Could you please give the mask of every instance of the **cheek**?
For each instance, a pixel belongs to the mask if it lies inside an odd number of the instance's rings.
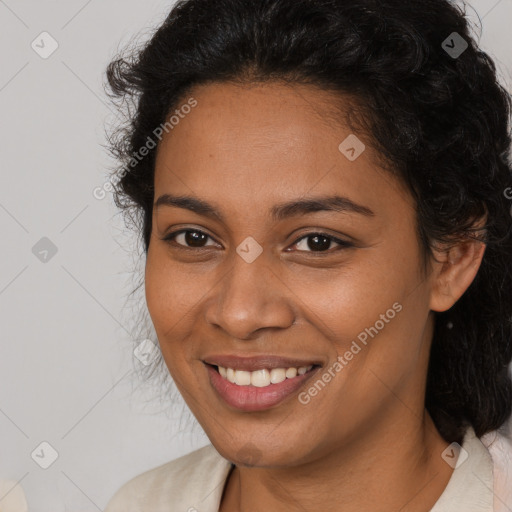
[[[428,311],[428,297],[422,284],[418,266],[418,254],[413,250],[397,249],[390,244],[388,248],[370,249],[359,259],[357,265],[348,265],[336,273],[328,273],[322,276],[305,273],[301,273],[301,287],[304,291],[302,301],[307,306],[303,310],[310,323],[317,326],[331,343],[338,356],[344,357],[347,362],[343,373],[351,376],[362,375],[369,370],[391,380],[409,371],[419,355],[423,329]],[[355,385],[358,377],[351,382]]]
[[[180,342],[191,329],[192,316],[190,314],[196,304],[204,293],[204,285],[200,278],[189,275],[178,264],[171,262],[165,250],[155,248],[149,250],[147,260],[145,274],[145,292],[148,309],[157,334],[163,350],[170,345],[183,346]]]
[[[409,260],[391,256],[376,249],[368,249],[365,253],[361,251],[357,258],[338,269],[323,273],[312,270],[304,270],[290,281],[290,285],[305,305],[305,314],[310,316],[311,323],[317,324],[320,318],[325,328],[325,336],[331,339],[345,340],[354,337],[362,330],[375,324],[386,311],[392,308],[393,304],[402,300],[409,289],[412,289],[417,277],[413,267],[413,259]]]

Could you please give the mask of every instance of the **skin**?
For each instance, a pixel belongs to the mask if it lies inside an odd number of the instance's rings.
[[[367,147],[355,161],[349,161],[337,147],[352,131],[340,121],[332,121],[333,105],[344,101],[342,96],[306,85],[287,86],[276,82],[256,85],[209,84],[197,87],[190,94],[199,104],[164,137],[158,148],[155,172],[155,200],[163,194],[190,195],[216,205],[226,220],[222,222],[183,208],[161,206],[153,210],[152,234],[146,262],[146,299],[166,364],[187,404],[220,454],[237,465],[225,483],[220,512],[287,511],[429,511],[443,492],[453,471],[440,455],[449,444],[440,436],[424,406],[425,382],[435,311],[447,311],[473,282],[486,246],[470,240],[447,251],[437,250],[426,274],[421,265],[421,247],[416,233],[414,203],[408,191],[378,165],[378,156],[365,134],[355,134]],[[228,406],[211,387],[203,359],[214,353],[269,354],[323,361],[325,369],[331,367],[364,329],[374,325],[397,301],[403,308],[306,406],[298,401],[297,393],[277,406],[258,412],[242,412]],[[316,211],[274,222],[268,213],[275,204],[308,196],[316,197],[338,193],[374,211],[374,217],[351,212]],[[262,254],[249,264],[235,250],[250,235],[264,248]],[[207,234],[188,250],[184,234],[164,242],[164,235],[185,228]],[[319,249],[313,238],[318,231],[355,244],[347,249],[332,241]]]

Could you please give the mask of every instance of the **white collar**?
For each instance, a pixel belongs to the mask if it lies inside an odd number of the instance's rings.
[[[455,468],[449,481],[444,491],[430,512],[493,512],[493,462],[489,451],[475,434],[473,427],[468,427],[461,447],[468,453],[467,459],[459,466]]]
[[[145,506],[142,510],[161,511],[168,510],[169,500],[172,499],[173,510],[197,510],[203,512],[218,512],[223,491],[227,477],[232,467],[232,463],[220,455],[213,446],[209,444],[147,473],[147,477],[152,476],[153,483],[151,492],[145,495],[143,501]],[[467,459],[454,470],[446,488],[430,512],[493,512],[493,463],[490,453],[471,428],[466,431],[462,447],[468,454]],[[137,498],[141,498],[140,493]]]

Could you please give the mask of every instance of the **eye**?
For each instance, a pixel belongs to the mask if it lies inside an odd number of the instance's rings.
[[[213,239],[208,235],[202,231],[189,229],[187,230],[182,230],[173,232],[163,238],[163,240],[169,243],[176,243],[182,248],[187,249],[191,249],[205,247],[201,244],[208,239]],[[178,242],[178,239],[185,243],[191,245],[185,245],[182,243]]]
[[[297,240],[293,245],[297,245],[299,247],[302,243],[302,249],[298,252],[302,252],[325,253],[330,247],[331,243],[336,243],[340,247],[336,250],[353,247],[353,244],[347,241],[342,240],[325,233],[309,233]],[[312,249],[311,251],[303,250],[306,248]],[[336,251],[328,251],[329,254]]]
[[[339,239],[325,233],[313,232],[301,237],[294,242],[293,246],[302,244],[302,249],[299,248],[299,252],[303,252],[322,253],[327,252],[333,242],[339,246],[338,250],[353,247],[353,244],[347,241]],[[180,246],[180,248],[193,250],[209,246],[203,244],[209,239],[214,239],[200,230],[185,229],[170,233],[162,239],[171,244]],[[330,254],[335,251],[329,251]]]

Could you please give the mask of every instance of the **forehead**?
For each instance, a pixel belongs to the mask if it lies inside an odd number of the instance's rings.
[[[271,83],[242,85],[227,83],[215,83],[196,87],[177,104],[177,111],[192,96],[198,105],[164,136],[162,145],[171,151],[182,145],[186,140],[200,151],[194,156],[199,157],[208,152],[210,157],[219,156],[223,150],[229,150],[234,154],[237,149],[239,153],[259,155],[259,159],[271,154],[273,158],[284,149],[288,148],[298,155],[318,146],[318,138],[323,138],[328,131],[338,138],[340,134],[333,134],[334,120],[341,118],[334,111],[340,100],[336,95],[311,86],[297,85],[292,86],[276,82]],[[337,122],[336,131],[340,132],[340,124]],[[268,150],[275,148],[274,152]]]
[[[275,83],[241,85],[216,83],[197,87],[176,106],[177,110],[192,97],[198,104],[186,114],[182,114],[178,123],[164,135],[158,149],[155,173],[155,196],[167,192],[191,194],[205,198],[216,198],[218,203],[226,194],[235,195],[238,201],[257,204],[308,195],[338,192],[350,196],[357,202],[378,201],[387,188],[403,194],[403,190],[397,190],[398,184],[378,164],[378,156],[363,134],[354,134],[343,122],[343,97],[334,92],[324,91],[312,86]],[[339,147],[348,137],[355,136],[365,148],[356,160],[350,161]]]

